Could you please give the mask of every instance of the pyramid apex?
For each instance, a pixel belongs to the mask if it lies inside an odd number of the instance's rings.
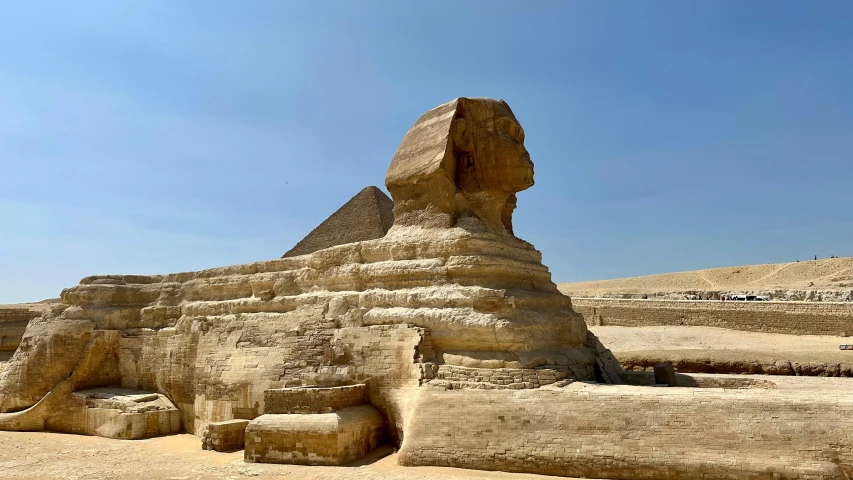
[[[283,255],[283,258],[309,254],[319,250],[339,245],[374,239],[383,237],[394,223],[393,208],[393,202],[382,190],[375,186],[366,186],[301,240],[291,249]]]

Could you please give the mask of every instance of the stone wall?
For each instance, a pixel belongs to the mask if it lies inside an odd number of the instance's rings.
[[[824,393],[818,397],[808,392],[755,389],[736,390],[593,385],[576,382],[564,388],[545,387],[534,390],[449,390],[426,388],[417,403],[398,456],[403,465],[432,465],[589,478],[652,479],[722,478],[779,479],[848,479],[853,473],[853,401],[847,393]]]
[[[572,298],[573,309],[583,315],[588,325],[647,326],[706,326],[748,331],[804,335],[853,335],[853,304],[845,303],[707,301],[580,298]]]

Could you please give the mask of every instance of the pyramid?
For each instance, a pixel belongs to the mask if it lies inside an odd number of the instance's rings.
[[[393,201],[378,188],[374,186],[368,186],[359,192],[300,241],[291,249],[284,254],[282,258],[308,254],[316,251],[334,246],[379,238],[383,237],[394,223]]]

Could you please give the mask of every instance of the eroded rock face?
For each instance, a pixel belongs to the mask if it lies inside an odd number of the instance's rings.
[[[91,377],[84,387],[119,386],[167,394],[181,412],[185,430],[199,433],[208,422],[255,417],[264,413],[264,390],[294,386],[328,386],[367,383],[371,400],[394,425],[398,438],[405,424],[412,392],[438,376],[458,375],[448,368],[508,370],[487,376],[491,388],[506,388],[515,372],[525,372],[511,388],[534,388],[555,380],[594,379],[603,350],[588,334],[583,318],[572,310],[570,299],[559,293],[534,246],[513,236],[512,213],[518,192],[533,185],[533,166],[523,144],[524,132],[505,102],[487,99],[458,99],[425,113],[406,135],[388,170],[385,183],[395,200],[395,224],[383,238],[334,246],[311,254],[194,272],[149,276],[117,275],[88,277],[62,293],[64,308],[32,325],[0,380],[0,409],[20,416],[53,392],[87,357],[110,358],[113,374]],[[90,345],[99,332],[116,332],[116,343],[94,349]],[[14,428],[15,422],[0,421],[0,428]],[[465,385],[479,380],[466,377]]]

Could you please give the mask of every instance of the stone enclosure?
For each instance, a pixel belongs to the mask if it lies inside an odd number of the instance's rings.
[[[846,479],[853,475],[853,399],[838,394],[821,397],[766,388],[644,387],[642,377],[625,386],[618,363],[587,327],[569,298],[559,292],[535,247],[515,236],[512,219],[518,192],[533,186],[533,165],[524,144],[525,132],[504,101],[460,98],[430,110],[405,135],[384,180],[393,198],[393,227],[377,238],[382,221],[364,231],[364,238],[285,258],[199,271],[159,275],[106,275],[89,277],[62,292],[62,305],[31,321],[0,377],[0,430],[51,430],[125,438],[183,430],[204,437],[206,448],[228,450],[244,444],[246,461],[338,465],[360,458],[383,440],[399,445],[401,463],[605,478]],[[323,228],[316,244],[330,238]]]

